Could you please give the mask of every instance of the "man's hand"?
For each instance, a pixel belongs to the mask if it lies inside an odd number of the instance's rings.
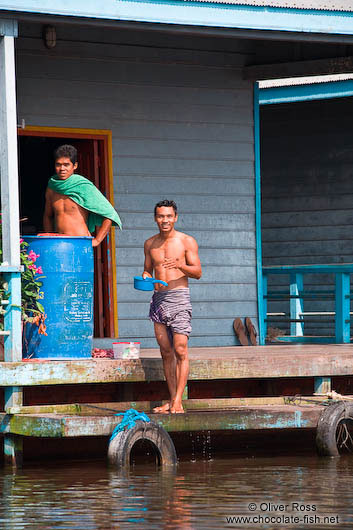
[[[96,235],[92,241],[92,246],[95,247],[99,246],[102,241],[103,241],[110,229],[112,224],[111,220],[107,218],[105,218],[102,223],[102,224],[98,229],[96,233]]]
[[[150,278],[152,278],[152,276],[149,272],[145,271],[144,271],[142,275],[142,278],[145,279],[149,277]]]

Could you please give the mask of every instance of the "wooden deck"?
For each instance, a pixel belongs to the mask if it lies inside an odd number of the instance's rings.
[[[170,433],[200,431],[260,431],[266,429],[315,429],[325,404],[322,397],[313,397],[314,387],[310,387],[307,398],[292,400],[277,394],[248,397],[222,397],[210,399],[209,391],[195,399],[184,400],[185,414],[153,414],[153,406],[161,404],[153,401],[94,402],[45,405],[12,406],[0,415],[0,433],[17,437],[52,438],[94,437],[109,436],[122,417],[115,414],[131,408],[146,412],[150,418]],[[326,379],[335,376],[353,376],[353,345],[295,345],[280,344],[257,347],[190,348],[190,372],[189,381],[205,382],[209,385],[223,384],[219,380],[302,378]],[[165,381],[159,349],[142,350],[140,360],[122,360],[102,359],[53,361],[45,360],[14,363],[2,362],[0,373],[0,386],[5,387],[11,386],[22,387],[30,386],[102,383],[152,382]]]
[[[189,380],[209,380],[222,379],[311,377],[353,375],[353,345],[292,345],[283,344],[266,346],[211,348],[190,348],[190,371]],[[163,368],[159,349],[141,350],[140,360],[123,360],[101,359],[52,361],[53,360],[36,360],[16,363],[2,362],[0,373],[0,387],[60,384],[159,381],[164,381]]]

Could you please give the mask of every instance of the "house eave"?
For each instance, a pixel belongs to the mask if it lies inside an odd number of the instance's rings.
[[[302,9],[278,7],[270,7],[259,5],[247,5],[192,1],[185,2],[178,0],[142,1],[106,0],[103,4],[95,1],[76,0],[74,6],[55,0],[43,0],[40,4],[35,0],[17,0],[15,1],[0,1],[0,13],[24,14],[50,15],[64,17],[81,18],[89,20],[108,20],[138,22],[219,28],[229,28],[233,29],[293,32],[319,34],[353,35],[353,12],[349,12],[312,9]]]

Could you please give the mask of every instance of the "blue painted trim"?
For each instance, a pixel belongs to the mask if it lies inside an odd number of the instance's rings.
[[[4,317],[4,328],[6,331],[10,331],[10,335],[5,337],[4,341],[5,361],[14,362],[22,361],[22,344],[21,321],[21,272],[11,273],[5,273],[4,276],[8,284],[8,290],[10,294],[9,299],[9,304],[5,306],[6,309]]]
[[[16,20],[4,19],[0,19],[0,36],[7,36],[18,37],[18,24]],[[1,10],[1,5],[0,8]]]
[[[319,377],[315,377],[314,380],[314,392],[318,394],[323,394],[327,392],[331,391],[331,377],[321,376]]]
[[[259,103],[259,87],[258,83],[254,83],[254,95],[253,99],[254,111],[254,154],[255,162],[254,166],[255,174],[255,219],[256,241],[256,259],[257,281],[258,315],[259,339],[259,344],[264,346],[265,342],[264,309],[262,263],[262,244],[261,221],[261,179],[260,156],[260,126]]]
[[[260,105],[287,103],[305,101],[336,98],[353,96],[353,80],[345,80],[347,81],[342,81],[292,86],[265,88],[260,90]]]
[[[335,327],[336,343],[350,343],[350,273],[336,273],[335,288],[336,291],[335,304],[336,317],[335,322]]]
[[[335,336],[303,336],[299,337],[293,336],[286,335],[282,336],[279,336],[275,339],[279,342],[289,343],[308,344],[336,344],[336,340]]]
[[[269,266],[263,266],[263,274],[280,274],[301,273],[353,273],[353,263],[345,263],[341,264],[321,264],[299,265],[291,265]]]
[[[347,12],[269,7],[263,6],[250,6],[174,0],[151,0],[131,1],[107,0],[103,2],[96,0],[75,0],[75,2],[64,2],[60,0],[7,0],[0,0],[0,10],[15,12],[21,12],[115,20],[167,23],[200,26],[240,28],[244,29],[267,30],[331,34],[353,35],[353,12]]]

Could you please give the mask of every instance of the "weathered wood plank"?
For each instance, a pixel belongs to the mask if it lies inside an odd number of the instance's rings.
[[[200,194],[209,195],[219,194],[221,189],[224,194],[254,195],[254,178],[234,178],[230,179],[209,177],[208,178],[198,177],[196,182],[195,178],[188,178],[186,175],[183,179],[183,187],[188,190],[199,191]],[[166,178],[166,176],[137,176],[132,180],[131,175],[123,176],[121,174],[117,189],[119,193],[144,193],[150,189],[158,189],[160,194],[170,196],[180,193],[180,178],[173,176]],[[188,149],[190,154],[191,153],[201,156],[202,152],[189,143]],[[221,157],[221,151],[216,143],[206,148],[208,153],[211,148],[216,150]],[[147,151],[150,155],[157,150],[150,144]],[[228,153],[234,155],[233,144],[230,144]],[[172,147],[174,157],[176,153],[176,148],[174,139]],[[204,222],[194,228],[205,228]],[[187,155],[188,151],[183,148],[183,156]],[[154,218],[150,215],[149,225]],[[164,157],[168,152],[166,149],[163,154]],[[162,148],[159,141],[158,149]],[[240,229],[244,229],[244,224],[242,224]],[[229,229],[229,220],[226,229]],[[204,221],[208,218],[204,216]],[[225,220],[224,214],[222,219]],[[147,143],[142,139],[143,143]],[[121,150],[121,145],[118,149]],[[233,215],[234,219],[237,216]]]
[[[217,411],[198,411],[182,414],[150,414],[150,419],[156,422],[169,432],[183,432],[212,430],[251,430],[297,428],[315,428],[322,409],[320,405],[298,407],[287,405],[281,406],[245,407],[231,410]],[[8,415],[2,414],[0,417],[2,421],[2,432],[26,436],[59,438],[64,437],[93,436],[110,436],[115,426],[119,424],[122,418],[113,415],[109,416],[84,416],[32,415]]]
[[[88,403],[59,404],[55,405],[37,405],[17,407],[11,407],[6,410],[7,414],[24,414],[35,415],[52,414],[90,416],[105,416],[116,413],[124,412],[132,408],[141,412],[152,413],[154,407],[167,402],[165,401],[132,401],[128,402]],[[307,405],[314,401],[319,404],[328,399],[324,396],[290,397],[283,396],[277,397],[270,397],[266,396],[250,398],[249,397],[231,398],[224,398],[190,399],[183,401],[183,406],[186,411],[201,410],[216,410],[233,409],[239,407],[246,407],[282,405],[292,404],[301,405]],[[344,396],[349,398],[353,396]]]
[[[305,377],[344,375],[353,375],[353,346],[333,345],[323,346],[319,345],[291,346],[276,346],[209,348],[193,348],[190,354],[190,380],[204,380],[250,378]],[[95,383],[146,381],[160,381],[164,379],[162,362],[159,355],[159,350],[144,350],[140,359],[130,361],[97,359],[77,361],[50,361],[11,363],[1,362],[0,379],[0,386],[24,386],[54,384]]]

